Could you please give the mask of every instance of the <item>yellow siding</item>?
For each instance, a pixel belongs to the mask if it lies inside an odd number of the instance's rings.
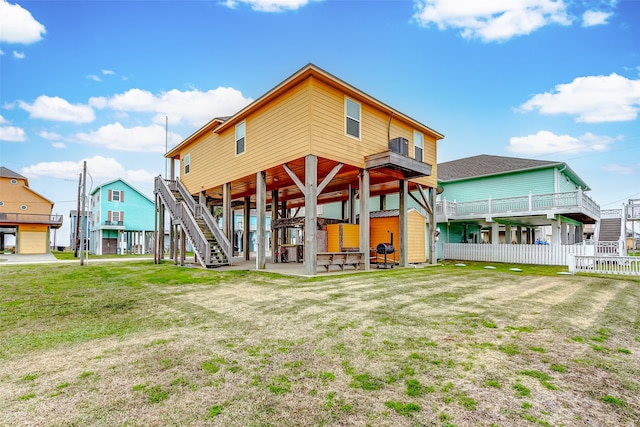
[[[416,211],[413,210],[408,212],[408,222],[407,226],[408,230],[408,254],[407,259],[409,263],[421,263],[426,261],[426,219]]]
[[[52,204],[47,200],[30,189],[24,186],[24,180],[18,180],[18,184],[11,184],[9,179],[3,178],[0,181],[0,200],[4,202],[4,206],[0,206],[0,212],[5,212],[31,214],[39,214],[50,215],[52,210]],[[20,209],[21,205],[26,205],[28,209],[24,210]]]
[[[370,218],[370,243],[372,248],[376,248],[379,243],[390,243],[391,239],[391,233],[393,233],[393,243],[396,248],[396,253],[387,255],[387,260],[397,262],[399,261],[399,252],[398,248],[399,236],[399,226],[398,217],[389,217],[385,218]]]
[[[186,175],[181,173],[181,179],[193,193],[202,188],[210,188],[302,157],[309,153],[309,94],[308,85],[303,84],[246,118],[246,134],[245,153],[238,156],[235,153],[235,125],[219,134],[211,132],[179,153],[182,160],[186,154],[190,154],[190,173]],[[181,160],[181,172],[184,166]]]
[[[207,132],[190,144],[180,149],[180,177],[192,193],[226,183],[311,154],[359,167],[364,167],[364,157],[387,150],[389,116],[367,104],[356,99],[361,105],[361,140],[345,135],[344,93],[314,78],[310,78],[246,117],[246,152],[238,156],[235,155],[235,126],[231,126],[220,134],[213,131]],[[424,161],[433,166],[433,176],[414,180],[426,186],[436,186],[436,140],[425,133],[424,138]],[[400,136],[407,138],[410,142],[409,154],[413,156],[413,127],[397,119],[392,120],[389,134],[392,138]],[[190,154],[190,174],[184,175],[184,157]]]
[[[407,244],[408,248],[407,259],[408,263],[421,263],[426,261],[426,219],[415,210],[408,211],[408,222],[407,226],[408,232],[408,240]],[[370,218],[370,239],[371,245],[374,249],[380,243],[390,243],[390,233],[393,233],[394,245],[397,251],[392,255],[387,255],[387,259],[392,260],[399,261],[399,220],[397,216],[396,217],[378,218]]]
[[[327,250],[330,252],[341,252],[347,250],[359,249],[359,225],[355,224],[329,224],[327,227],[327,243],[328,241]]]
[[[409,155],[414,156],[413,134],[414,128],[396,120],[391,119],[391,125],[389,129],[389,116],[361,102],[361,140],[346,135],[344,110],[345,94],[315,79],[312,84],[313,91],[311,97],[312,111],[311,152],[319,156],[363,168],[365,156],[388,150],[388,137],[403,137],[409,140]],[[424,162],[433,165],[433,176],[414,180],[426,186],[436,186],[436,140],[425,133],[424,138]]]

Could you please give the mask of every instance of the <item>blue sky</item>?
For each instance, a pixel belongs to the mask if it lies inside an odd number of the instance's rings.
[[[445,135],[438,148],[439,163],[479,154],[501,155],[567,162],[592,188],[590,194],[603,209],[619,208],[626,199],[640,197],[640,1],[494,0],[481,1],[449,0],[354,1],[340,0],[116,1],[0,1],[0,164],[28,177],[33,189],[55,202],[54,212],[66,215],[75,208],[78,176],[86,159],[94,186],[120,177],[152,198],[152,177],[164,174],[166,138],[170,149],[213,117],[232,114],[310,62]]]

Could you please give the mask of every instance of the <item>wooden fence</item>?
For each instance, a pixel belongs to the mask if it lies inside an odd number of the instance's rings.
[[[578,244],[574,245],[534,245],[512,244],[500,244],[496,245],[486,244],[443,243],[444,259],[489,262],[511,263],[518,264],[557,265],[569,266],[570,255],[583,256],[594,256],[597,248],[593,245]]]

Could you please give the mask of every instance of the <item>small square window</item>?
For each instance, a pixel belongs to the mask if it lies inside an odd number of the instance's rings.
[[[245,140],[246,136],[245,121],[236,126],[235,132],[235,136],[236,154],[237,155],[241,154],[245,152]]]
[[[112,200],[115,201],[120,201],[121,199],[120,195],[120,191],[116,190],[115,189],[112,193]]]
[[[360,139],[361,108],[360,104],[350,99],[346,98],[345,101],[345,118],[346,122],[345,127],[346,134],[354,137]]]

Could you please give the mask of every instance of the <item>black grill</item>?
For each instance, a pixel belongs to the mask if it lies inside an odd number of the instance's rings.
[[[392,254],[396,251],[395,250],[394,246],[390,243],[381,243],[377,245],[376,250],[378,254]]]
[[[383,268],[393,268],[394,264],[393,260],[389,265],[387,262],[387,254],[393,254],[395,251],[394,245],[391,243],[379,243],[376,248],[377,255],[378,254],[384,255],[384,259]],[[381,268],[379,263],[378,262],[377,268]]]

